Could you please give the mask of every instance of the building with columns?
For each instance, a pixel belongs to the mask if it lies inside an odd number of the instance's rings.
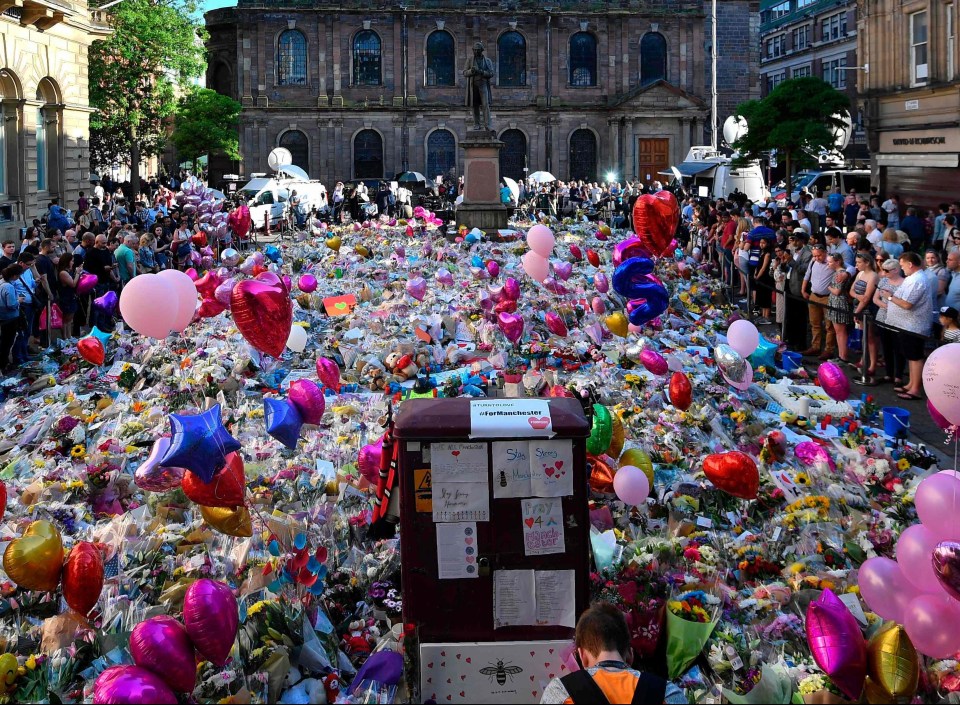
[[[322,181],[387,177],[411,169],[434,179],[438,174],[461,174],[460,143],[472,127],[472,111],[465,106],[466,79],[461,74],[479,40],[494,65],[492,125],[505,146],[501,153],[501,174],[518,179],[537,170],[549,170],[559,178],[602,179],[610,171],[622,179],[654,180],[658,172],[682,160],[690,146],[710,141],[710,3],[704,0],[618,0],[607,2],[560,0],[424,0],[406,3],[382,0],[239,0],[238,7],[207,12],[209,63],[206,85],[243,103],[240,128],[241,163],[211,162],[211,179],[228,172],[244,175],[267,170],[266,156],[277,145],[290,149],[295,163]],[[743,100],[759,97],[757,30],[759,19],[757,0],[718,0],[718,112],[721,122]]]
[[[75,209],[79,191],[89,187],[89,159],[88,48],[92,41],[109,35],[109,26],[87,8],[85,0],[0,0],[0,108],[3,118],[0,122],[0,240],[18,239],[20,230],[46,212],[50,200],[58,198],[65,207]]]

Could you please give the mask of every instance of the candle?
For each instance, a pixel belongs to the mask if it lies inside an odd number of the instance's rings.
[[[809,417],[809,409],[810,401],[808,397],[804,397],[799,400],[799,406],[798,415],[804,417]]]

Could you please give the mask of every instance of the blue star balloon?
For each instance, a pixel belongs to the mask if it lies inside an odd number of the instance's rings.
[[[275,438],[289,448],[295,450],[300,436],[300,432],[303,421],[295,407],[287,401],[271,398],[264,398],[264,415],[268,434]]]
[[[211,482],[216,472],[225,465],[227,454],[241,449],[241,444],[229,434],[222,424],[221,415],[221,406],[217,404],[207,411],[196,415],[189,416],[170,414],[172,433],[171,446],[159,464],[165,467],[181,467],[192,471],[205,483]]]
[[[777,343],[769,341],[762,334],[757,348],[748,358],[755,369],[764,366],[771,368],[775,367],[775,355],[779,347]]]
[[[281,257],[280,250],[275,246],[271,245],[265,248],[265,256],[271,261],[275,263],[279,261]]]
[[[112,334],[101,330],[96,326],[93,327],[89,335],[96,338],[100,340],[104,347],[105,348]]]

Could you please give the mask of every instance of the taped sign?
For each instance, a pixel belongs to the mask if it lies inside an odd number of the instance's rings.
[[[431,469],[414,469],[415,503],[416,512],[425,513],[432,513],[432,482]]]

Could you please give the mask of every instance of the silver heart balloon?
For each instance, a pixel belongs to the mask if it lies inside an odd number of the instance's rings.
[[[941,541],[933,551],[932,558],[934,570],[944,589],[956,599],[960,601],[960,541],[949,541]]]
[[[718,367],[725,377],[735,382],[739,382],[743,380],[746,373],[746,361],[738,352],[728,345],[724,344],[719,344],[714,351],[714,358]]]
[[[153,492],[163,492],[179,487],[185,473],[184,468],[174,467],[165,467],[160,465],[160,459],[165,456],[171,445],[171,439],[165,436],[156,440],[147,459],[135,470],[134,477],[135,484],[142,489]]]

